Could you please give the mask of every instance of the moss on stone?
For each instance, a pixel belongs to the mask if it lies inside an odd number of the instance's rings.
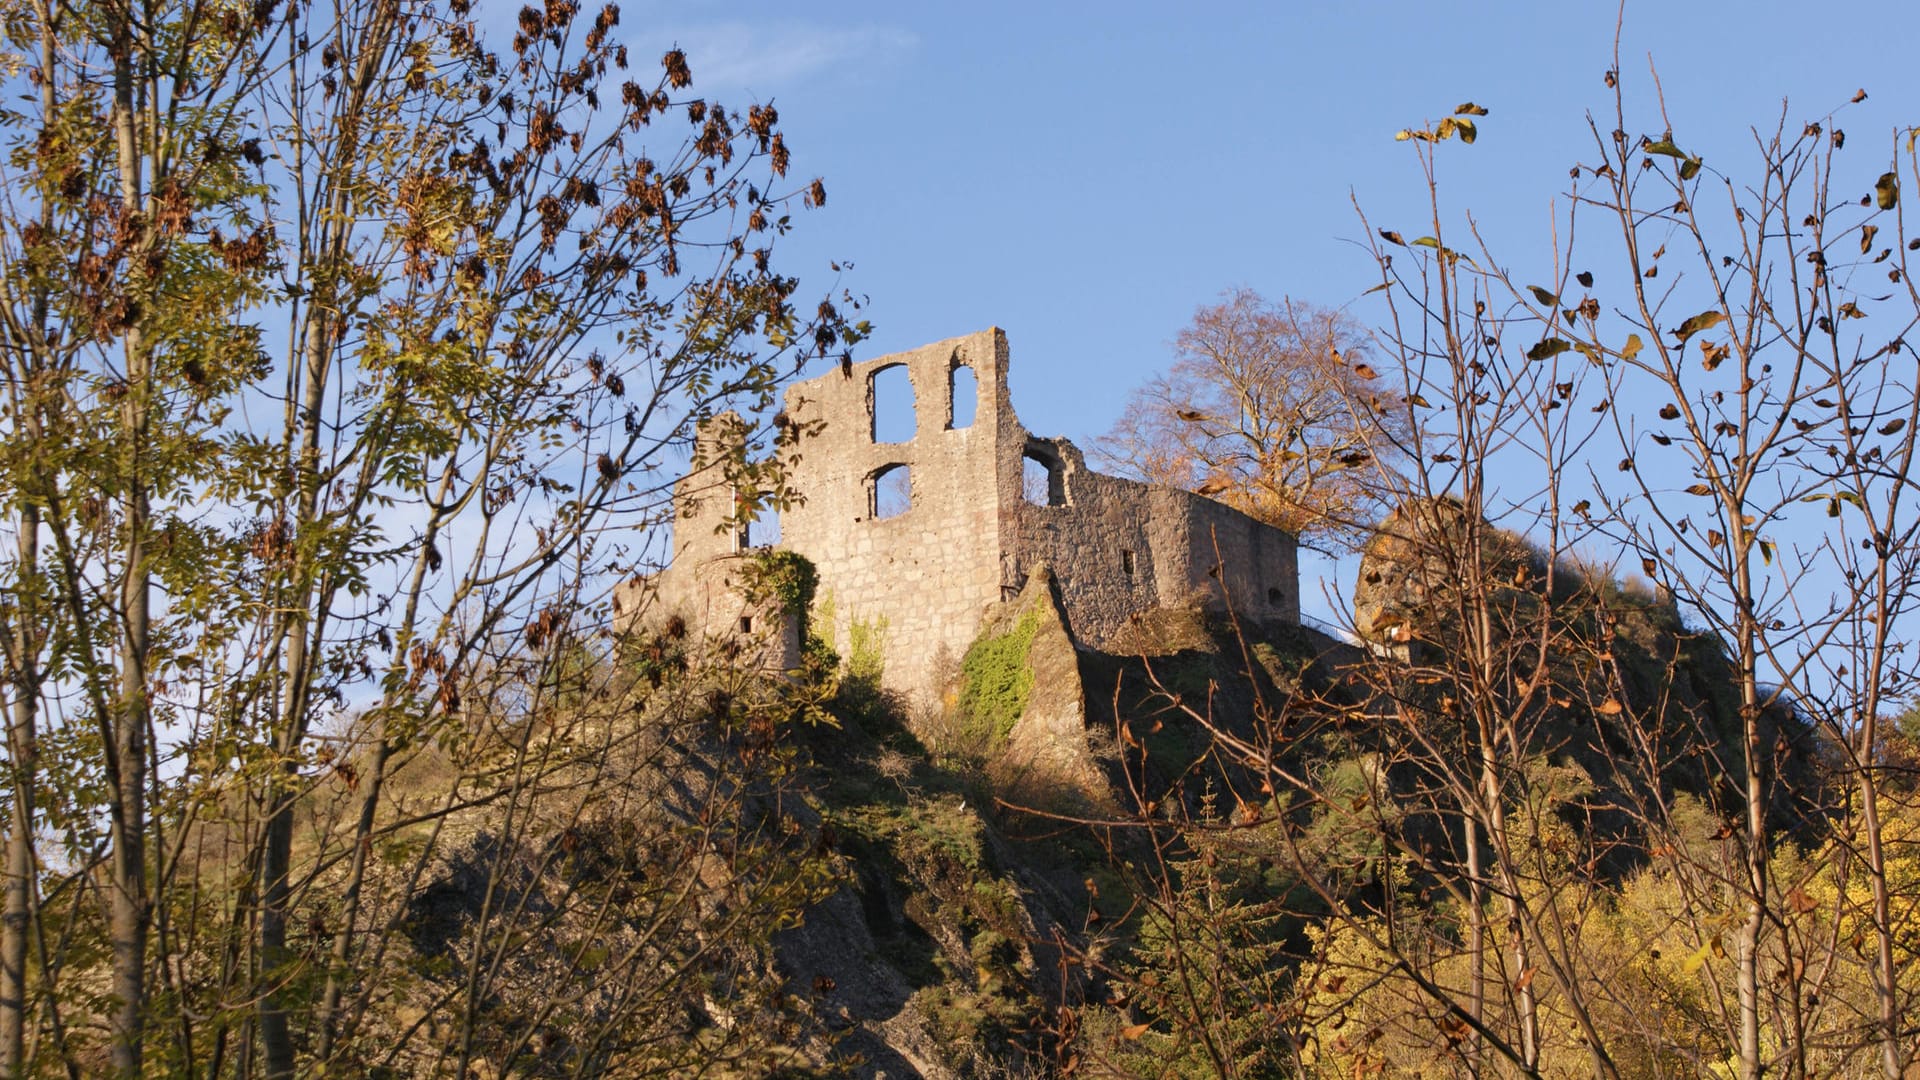
[[[761,549],[750,554],[747,595],[754,600],[773,599],[786,615],[804,619],[813,604],[819,580],[817,569],[811,561],[799,553],[783,549]]]
[[[889,622],[885,615],[880,615],[870,619],[853,618],[849,624],[845,675],[853,679],[869,680],[878,688],[884,675],[886,644]]]
[[[830,674],[838,671],[841,661],[837,650],[834,600],[831,591],[820,591],[812,603],[802,635],[803,659],[816,670]]]
[[[1039,625],[1039,611],[1029,608],[1005,634],[984,636],[971,644],[961,664],[961,690],[958,702],[971,736],[983,739],[991,749],[1004,745],[1027,705],[1034,684],[1029,653]]]

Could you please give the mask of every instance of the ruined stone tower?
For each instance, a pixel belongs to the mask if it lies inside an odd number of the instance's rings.
[[[771,596],[749,597],[746,586],[753,576],[751,564],[759,551],[750,546],[747,527],[738,521],[736,494],[724,463],[739,454],[746,437],[746,424],[730,411],[707,420],[698,433],[688,474],[676,484],[673,498],[674,524],[669,567],[659,573],[621,584],[614,592],[614,614],[619,625],[649,624],[663,627],[677,618],[679,633],[686,635],[690,657],[698,661],[711,644],[757,668],[778,673],[799,665],[801,656],[799,626]]]
[[[789,453],[789,483],[805,500],[782,514],[780,547],[805,555],[818,570],[817,614],[843,654],[858,640],[881,659],[885,686],[932,702],[995,604],[1016,597],[1039,566],[1050,570],[1067,629],[1076,645],[1113,650],[1135,613],[1192,605],[1235,612],[1255,622],[1299,622],[1295,538],[1202,495],[1090,472],[1080,451],[1065,439],[1035,437],[1021,425],[1010,403],[1006,336],[994,329],[837,369],[787,389],[786,410],[793,423],[816,430]],[[701,429],[691,475],[676,488],[673,560],[668,570],[621,587],[615,601],[624,618],[659,622],[676,617],[701,640],[731,641],[730,651],[774,671],[797,665],[801,646],[795,621],[764,600],[749,600],[741,589],[755,554],[742,530],[732,529],[733,495],[716,463],[738,454],[745,425],[728,413]],[[875,380],[900,368],[913,388],[913,435],[902,441],[881,441]]]
[[[1296,546],[1292,536],[1201,495],[1094,473],[1070,441],[1035,437],[1021,425],[1010,403],[1006,336],[994,329],[851,365],[788,388],[787,413],[798,423],[822,422],[820,433],[804,440],[791,461],[790,482],[806,501],[781,515],[781,545],[808,557],[819,571],[819,594],[833,615],[835,637],[844,650],[855,622],[884,653],[886,684],[911,694],[938,693],[940,677],[965,653],[990,605],[1016,595],[1039,564],[1051,568],[1071,634],[1081,646],[1111,647],[1131,616],[1146,609],[1194,604],[1233,609],[1256,621],[1299,621]],[[906,442],[878,442],[875,380],[894,367],[903,369],[912,386],[915,424]]]

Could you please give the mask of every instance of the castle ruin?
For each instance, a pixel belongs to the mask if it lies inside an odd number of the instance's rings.
[[[1296,539],[1201,494],[1094,473],[1069,440],[1033,436],[1016,418],[1008,388],[1009,351],[1003,332],[994,329],[839,368],[786,390],[786,413],[809,434],[789,455],[789,483],[805,500],[782,513],[780,547],[805,555],[819,572],[818,608],[831,614],[833,639],[844,651],[856,626],[883,657],[886,686],[933,701],[995,604],[1018,596],[1037,567],[1050,569],[1068,630],[1077,646],[1104,649],[1120,648],[1131,617],[1149,609],[1197,605],[1263,622],[1299,622]],[[741,533],[714,529],[728,516],[703,509],[716,494],[690,477],[677,496],[673,564],[654,579],[658,610],[676,612],[705,631],[756,635],[767,667],[791,666],[800,645],[792,626],[738,594],[739,564],[749,550]],[[914,426],[905,441],[882,441],[875,381],[902,368],[912,390]],[[740,429],[722,425],[704,433],[695,464],[713,461]]]

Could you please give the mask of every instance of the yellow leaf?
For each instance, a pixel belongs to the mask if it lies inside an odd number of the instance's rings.
[[[1528,359],[1536,362],[1548,359],[1571,348],[1571,344],[1565,340],[1557,337],[1553,337],[1541,341],[1529,349],[1526,354]]]
[[[1725,314],[1716,310],[1710,310],[1687,319],[1674,334],[1683,341],[1695,334],[1710,328],[1725,320]]]
[[[1686,959],[1683,965],[1683,971],[1688,974],[1696,972],[1703,966],[1712,951],[1712,944],[1717,944],[1718,939],[1714,938],[1710,944],[1704,944]]]

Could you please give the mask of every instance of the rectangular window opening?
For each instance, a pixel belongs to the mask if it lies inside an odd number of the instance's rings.
[[[753,631],[753,621],[751,616],[742,616],[739,620],[739,630],[742,635],[750,635]]]
[[[871,441],[875,443],[899,443],[911,441],[916,433],[916,396],[910,372],[904,364],[890,364],[874,371],[869,377],[868,396]]]
[[[1058,455],[1045,444],[1036,440],[1030,443],[1023,452],[1021,486],[1021,493],[1026,502],[1039,506],[1062,507],[1068,504],[1064,469]]]
[[[1136,570],[1135,553],[1130,549],[1122,551],[1122,568],[1125,575],[1129,578],[1135,577]]]

